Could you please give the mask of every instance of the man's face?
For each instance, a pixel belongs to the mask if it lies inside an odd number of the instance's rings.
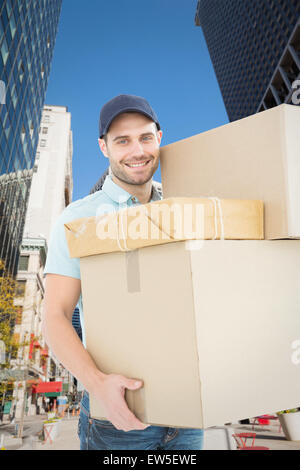
[[[107,134],[107,140],[99,139],[99,144],[102,152],[110,160],[110,164],[113,175],[127,184],[142,185],[151,179],[158,167],[159,163],[159,148],[162,136],[162,132],[157,130],[156,124],[142,114],[136,113],[125,113],[116,117],[113,121]]]

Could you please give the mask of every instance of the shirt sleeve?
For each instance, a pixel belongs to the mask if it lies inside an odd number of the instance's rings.
[[[67,212],[63,211],[57,220],[51,232],[49,242],[47,257],[44,271],[44,275],[49,273],[58,274],[75,278],[80,279],[80,262],[79,258],[70,258],[65,232],[64,223],[71,221],[72,217],[68,216]]]

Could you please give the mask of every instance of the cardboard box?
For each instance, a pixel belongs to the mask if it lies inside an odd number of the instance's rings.
[[[123,209],[117,212],[113,212],[96,217],[90,217],[78,219],[64,225],[71,258],[119,251],[127,251],[146,246],[150,246],[188,239],[264,239],[263,218],[264,214],[262,201],[238,200],[222,200],[205,198],[171,198]]]
[[[261,241],[215,240],[191,240],[146,247],[131,251],[84,256],[80,259],[82,290],[87,348],[100,370],[106,373],[115,373],[144,380],[144,387],[137,391],[127,391],[126,397],[129,408],[144,422],[155,425],[197,428],[204,428],[293,407],[300,406],[300,240]],[[106,418],[101,404],[90,396],[91,416],[95,418]]]
[[[164,197],[199,197],[216,196],[220,198],[255,199],[265,201],[265,239],[300,238],[300,169],[299,146],[300,110],[298,106],[283,104],[282,105],[166,146],[161,149],[161,174]]]

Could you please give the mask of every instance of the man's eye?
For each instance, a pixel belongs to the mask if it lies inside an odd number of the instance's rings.
[[[125,139],[120,139],[122,140],[118,140],[118,144],[124,144],[128,141]]]
[[[147,140],[145,141],[150,140],[152,139],[152,136],[145,136],[144,135],[143,140]]]

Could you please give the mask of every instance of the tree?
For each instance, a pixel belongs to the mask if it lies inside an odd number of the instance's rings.
[[[16,357],[19,349],[25,343],[20,343],[14,334],[14,328],[17,316],[20,308],[14,304],[16,286],[16,282],[6,270],[4,261],[0,259],[0,339],[3,351],[2,360],[0,366],[0,370],[7,369],[10,367],[10,361],[12,357]],[[13,381],[6,381],[0,381],[0,406],[2,403],[2,408],[3,410],[5,396],[8,390],[13,387]]]
[[[13,334],[14,325],[18,314],[19,308],[18,306],[14,305],[14,301],[16,285],[16,281],[7,273],[4,262],[0,259],[0,339],[4,342],[5,346],[6,358],[5,362],[1,364],[2,368],[8,368],[10,356],[16,354],[20,346]]]

